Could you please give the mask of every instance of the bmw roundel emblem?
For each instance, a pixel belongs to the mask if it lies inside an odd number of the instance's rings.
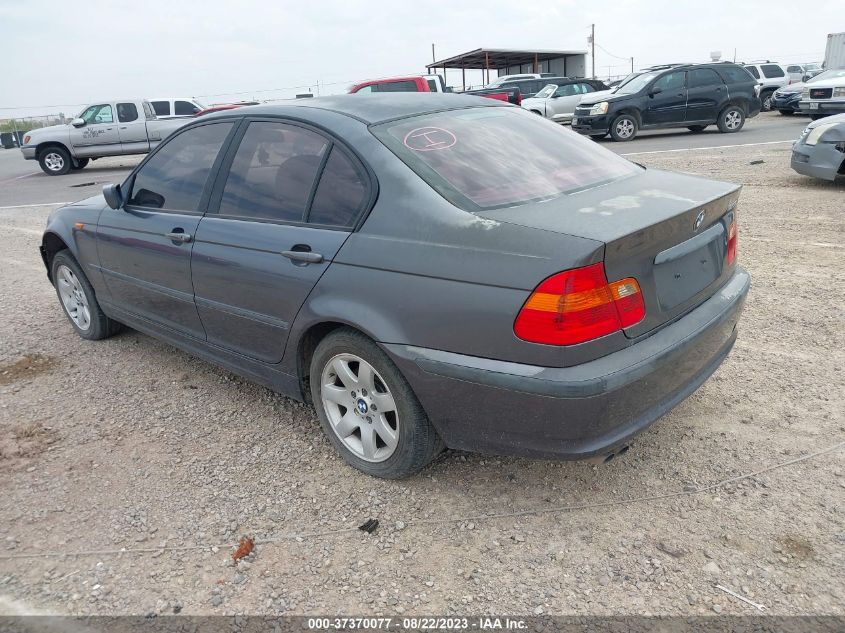
[[[360,413],[365,415],[368,411],[368,406],[366,402],[362,399],[359,399],[357,403],[357,407]]]
[[[706,212],[703,210],[698,213],[698,214],[695,220],[693,230],[696,231],[700,228],[704,220]]]

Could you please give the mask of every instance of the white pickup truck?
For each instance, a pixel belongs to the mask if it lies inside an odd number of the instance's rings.
[[[190,121],[190,119],[157,119],[151,104],[145,99],[134,99],[98,103],[88,106],[68,124],[52,126],[31,130],[24,135],[21,150],[25,159],[38,161],[43,171],[49,175],[62,175],[85,167],[89,161],[102,157],[148,153],[173,131]]]

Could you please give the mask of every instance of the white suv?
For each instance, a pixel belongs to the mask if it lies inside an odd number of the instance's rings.
[[[784,67],[776,63],[767,61],[765,62],[743,64],[744,68],[757,80],[760,86],[760,97],[762,105],[762,111],[769,111],[771,108],[771,98],[775,90],[779,88],[790,84],[793,82]]]

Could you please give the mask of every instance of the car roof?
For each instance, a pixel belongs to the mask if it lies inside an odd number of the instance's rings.
[[[291,115],[294,108],[312,108],[330,111],[349,116],[367,124],[374,124],[396,119],[449,110],[476,107],[507,107],[511,105],[498,100],[454,93],[398,93],[350,94],[284,101],[276,104],[267,104],[240,107],[233,111],[222,111],[210,114],[207,119],[230,116],[269,116]]]

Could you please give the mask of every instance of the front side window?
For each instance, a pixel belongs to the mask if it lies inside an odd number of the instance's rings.
[[[787,67],[787,72],[792,73],[802,73],[803,69],[799,66],[792,65]]]
[[[765,77],[770,78],[784,77],[785,75],[784,71],[779,65],[773,64],[763,64],[761,68]]]
[[[88,124],[110,123],[114,122],[113,118],[112,107],[108,104],[100,104],[91,106],[82,113],[80,117]]]
[[[181,100],[176,100],[174,106],[174,111],[175,115],[183,116],[195,114],[201,110],[197,106],[190,102]]]
[[[558,88],[558,86],[554,84],[550,84],[546,86],[535,95],[535,98],[539,98],[543,99],[551,97],[555,92]]]
[[[157,116],[170,116],[170,105],[169,101],[153,101],[152,106]]]
[[[116,107],[118,116],[118,121],[124,123],[135,121],[138,119],[138,113],[136,105],[133,103],[118,103]]]
[[[572,96],[576,94],[580,94],[580,90],[577,84],[570,84],[561,86],[555,91],[555,96],[559,97]]]
[[[716,86],[722,85],[722,82],[719,76],[711,69],[701,68],[703,69],[694,69],[689,72],[689,88]]]
[[[241,141],[228,174],[219,209],[221,215],[292,222],[304,221],[308,201],[328,144],[325,138],[307,129],[279,122],[251,122]]]
[[[128,205],[193,212],[198,211],[202,194],[217,155],[233,124],[229,121],[196,127],[185,131],[168,141],[143,165],[135,176]]]
[[[468,211],[518,206],[529,202],[549,199],[637,173],[640,168],[584,137],[558,126],[550,126],[546,120],[520,108],[481,107],[428,114],[387,123],[371,128],[376,136],[417,174],[450,202]]]
[[[360,166],[335,145],[332,149],[320,180],[308,217],[309,223],[346,227],[352,226],[367,200],[367,177]]]
[[[685,84],[685,74],[684,70],[679,72],[674,72],[663,75],[654,82],[653,88],[661,90],[665,92],[683,88]]]

